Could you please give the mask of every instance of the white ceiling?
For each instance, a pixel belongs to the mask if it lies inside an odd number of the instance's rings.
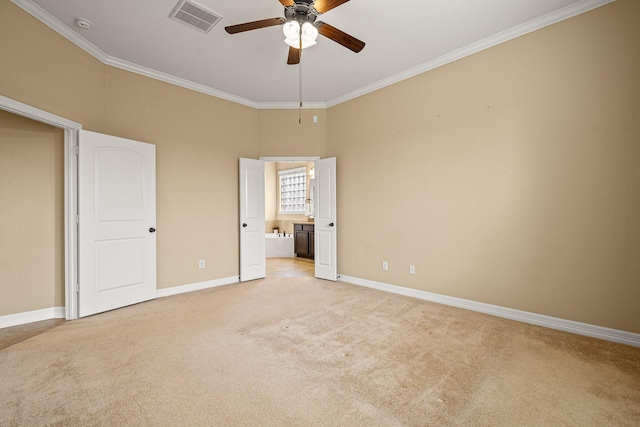
[[[299,98],[299,67],[286,64],[288,51],[280,25],[232,35],[224,31],[225,26],[263,19],[283,16],[283,7],[278,0],[195,0],[198,4],[223,16],[222,20],[206,35],[168,18],[179,0],[12,0],[17,4],[107,64],[137,72],[257,108],[294,108]],[[318,18],[365,42],[365,49],[357,54],[320,35],[317,45],[304,50],[302,56],[303,99],[307,107],[328,107],[521,35],[613,1],[607,0],[352,0],[322,15]],[[84,30],[74,24],[75,18],[84,18],[92,23],[92,29]]]

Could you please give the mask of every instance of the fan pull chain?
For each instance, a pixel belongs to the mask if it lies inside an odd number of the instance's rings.
[[[303,123],[302,122],[301,119],[303,102],[302,101],[302,63],[301,59],[302,53],[302,37],[300,34],[299,57],[299,64],[298,62],[299,68],[299,124]]]
[[[302,106],[303,106],[302,97],[302,66],[300,61],[299,66],[299,124],[301,124]]]

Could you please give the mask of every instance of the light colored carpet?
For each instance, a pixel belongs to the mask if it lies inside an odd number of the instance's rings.
[[[640,349],[574,335],[342,283],[327,282],[311,278],[272,278],[164,298],[63,324],[47,332],[0,351],[0,426],[71,425],[163,425],[394,426],[406,425],[463,426],[569,425],[580,426],[640,426]]]

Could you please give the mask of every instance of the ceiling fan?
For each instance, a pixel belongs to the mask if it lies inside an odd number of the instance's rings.
[[[272,26],[283,25],[283,31],[286,37],[285,42],[290,46],[287,64],[299,64],[302,49],[314,45],[317,35],[321,34],[326,37],[357,53],[364,49],[365,43],[324,22],[316,20],[319,15],[345,3],[350,0],[279,0],[284,7],[284,17],[272,18],[224,27],[229,34],[233,34]]]

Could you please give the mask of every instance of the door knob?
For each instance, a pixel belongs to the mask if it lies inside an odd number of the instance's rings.
[[[244,223],[243,222],[242,227],[247,227],[247,225],[248,224]]]
[[[329,223],[330,228],[331,227],[335,226],[334,225],[333,221],[332,223]]]
[[[155,228],[151,227],[150,229],[149,227],[149,232],[152,233],[153,233],[157,230]]]

